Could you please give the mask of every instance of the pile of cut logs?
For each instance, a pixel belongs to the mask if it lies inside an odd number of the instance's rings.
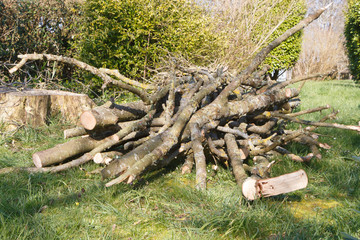
[[[285,88],[291,84],[325,76],[319,74],[280,83],[275,82],[266,77],[268,66],[260,67],[267,55],[282,42],[320,16],[324,8],[309,16],[261,50],[240,74],[232,74],[221,67],[214,70],[185,66],[175,61],[164,71],[155,76],[162,83],[145,84],[126,78],[116,70],[99,69],[72,58],[46,54],[34,54],[20,55],[21,61],[10,71],[15,72],[29,60],[38,60],[57,61],[74,65],[90,72],[104,80],[104,87],[111,84],[136,94],[142,100],[119,105],[111,101],[81,114],[80,119],[82,126],[64,131],[65,138],[79,137],[49,149],[33,154],[33,160],[36,167],[21,169],[31,172],[57,172],[92,161],[105,166],[98,171],[104,179],[112,179],[106,183],[107,187],[123,182],[131,183],[142,174],[155,168],[166,167],[174,158],[183,159],[182,174],[190,173],[195,166],[196,174],[196,188],[205,189],[207,181],[207,164],[210,160],[216,166],[230,166],[238,184],[242,186],[244,195],[250,200],[260,196],[270,196],[303,188],[307,183],[306,173],[302,170],[275,178],[269,178],[271,167],[275,162],[272,157],[280,154],[286,155],[293,161],[306,162],[314,158],[321,158],[320,148],[327,149],[331,147],[317,140],[317,134],[313,132],[317,127],[336,127],[360,132],[360,126],[350,126],[324,122],[335,117],[336,112],[332,112],[316,122],[302,120],[297,117],[305,114],[330,109],[329,105],[299,112],[293,111],[299,103],[298,95],[301,88]],[[288,142],[298,142],[309,146],[309,154],[302,156],[295,155],[285,148]],[[295,130],[286,130],[286,122],[294,122],[311,126]]]

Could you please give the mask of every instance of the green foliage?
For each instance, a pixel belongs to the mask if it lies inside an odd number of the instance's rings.
[[[285,41],[278,47],[271,52],[269,56],[264,63],[271,66],[271,71],[284,69],[288,69],[295,65],[296,61],[298,60],[301,49],[302,37],[302,32],[298,32],[290,37]],[[271,14],[282,16],[283,15],[289,15],[274,32],[265,44],[267,44],[274,40],[282,34],[287,30],[293,27],[303,19],[305,15],[306,11],[306,6],[305,1],[296,1],[296,3],[291,0],[285,0],[287,1],[282,1],[275,5],[271,10]],[[287,13],[291,7],[292,8],[291,12]],[[275,26],[275,22],[269,25]],[[259,29],[263,31],[265,29]],[[260,32],[255,34],[261,34]]]
[[[81,32],[77,37],[76,48],[79,56],[82,60],[97,67],[117,69],[126,76],[139,79],[150,75],[147,69],[156,67],[160,60],[169,54],[181,54],[193,62],[200,63],[212,57],[213,42],[214,36],[210,30],[209,19],[200,7],[186,0],[167,0],[163,1],[141,0],[126,0],[122,1],[110,0],[90,0],[85,2],[84,11],[84,19]]]
[[[350,64],[350,70],[356,81],[360,81],[360,2],[356,0],[350,0],[348,3],[348,11],[346,15],[345,31],[346,43],[347,50]]]
[[[20,54],[33,53],[33,52],[66,55],[70,49],[71,36],[74,32],[76,20],[79,15],[79,10],[77,2],[54,0],[25,0],[21,1],[11,0],[0,0],[0,64],[0,75],[8,79],[14,77],[9,75],[4,63],[12,63],[18,60],[16,55]],[[25,71],[29,72],[19,76],[19,74],[14,76],[21,80],[27,77],[32,77],[36,75],[38,70],[43,70],[43,63],[32,64],[30,68]],[[64,72],[67,68],[61,68]]]

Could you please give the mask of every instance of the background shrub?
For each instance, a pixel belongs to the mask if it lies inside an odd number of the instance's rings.
[[[17,54],[35,53],[44,53],[66,55],[70,55],[72,37],[76,28],[77,20],[80,13],[79,1],[43,0],[0,0],[0,75],[0,79],[3,84],[13,85],[15,81],[34,83],[39,80],[39,76],[47,67],[43,62],[28,64],[28,68],[10,76],[7,70],[17,59]],[[52,72],[56,70],[56,74],[65,75],[69,74],[68,67],[53,65],[48,70]]]
[[[211,30],[210,18],[201,7],[190,1],[184,0],[165,0],[161,1],[143,0],[87,0],[84,6],[84,17],[81,31],[74,46],[80,59],[94,66],[115,69],[119,69],[120,72],[129,77],[138,79],[150,77],[149,68],[156,68],[161,59],[170,54],[180,54],[191,61],[202,64],[213,58],[216,53],[216,37]],[[100,80],[96,85],[101,86]]]
[[[261,0],[257,1],[247,0],[240,1],[222,0],[214,0],[210,10],[215,14],[214,22],[217,26],[217,29],[221,29],[224,40],[220,62],[227,65],[231,68],[239,70],[245,67],[256,53],[273,40],[284,32],[298,23],[304,16],[306,12],[306,6],[305,1],[285,0]],[[279,69],[287,69],[293,66],[298,59],[301,48],[301,33],[297,33],[279,46],[279,47],[272,51],[266,61],[272,67],[271,71]]]
[[[346,43],[347,50],[350,64],[350,70],[356,81],[360,81],[360,2],[356,0],[350,0],[348,3],[348,11],[346,15],[345,31]]]
[[[92,0],[71,2],[54,0],[36,0],[32,1],[0,0],[1,39],[0,47],[2,66],[0,70],[7,75],[7,64],[15,62],[19,53],[43,52],[73,56],[94,66],[119,69],[122,74],[140,80],[151,76],[149,69],[155,68],[170,54],[181,55],[194,64],[205,65],[212,63],[222,64],[240,71],[261,48],[298,22],[305,15],[305,6],[303,1],[287,0],[234,1],[228,0],[197,1],[183,0],[165,0],[161,1],[143,0]],[[105,93],[100,88],[102,81],[93,76],[67,66],[39,62],[33,64],[18,78],[25,82],[47,81],[52,82],[56,75],[60,87],[84,92],[84,88],[92,90],[92,97]],[[301,34],[297,34],[272,52],[266,63],[272,65],[272,70],[289,68],[296,62],[300,51]],[[14,76],[2,75],[8,78]]]

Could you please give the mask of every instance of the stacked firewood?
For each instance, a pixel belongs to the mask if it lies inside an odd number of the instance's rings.
[[[79,137],[49,149],[33,154],[33,160],[36,168],[22,168],[31,172],[57,172],[92,161],[103,166],[99,172],[103,179],[112,179],[106,183],[107,187],[123,182],[131,183],[142,174],[153,169],[166,166],[175,158],[183,159],[182,173],[190,173],[194,168],[196,172],[196,187],[205,190],[207,179],[206,165],[210,160],[216,166],[230,166],[239,185],[249,186],[243,182],[252,180],[250,185],[256,188],[253,196],[265,195],[266,183],[260,180],[270,178],[270,168],[275,162],[272,157],[280,154],[288,156],[292,161],[306,162],[314,158],[321,158],[320,148],[328,149],[330,146],[317,140],[317,134],[313,132],[317,127],[334,127],[360,131],[360,127],[328,123],[324,122],[335,117],[336,112],[332,112],[317,122],[305,121],[297,117],[305,114],[329,109],[330,105],[298,112],[294,111],[299,103],[298,95],[301,88],[285,88],[291,84],[324,76],[320,74],[281,83],[275,82],[266,77],[268,66],[259,67],[272,49],[317,18],[326,9],[320,9],[283,34],[258,53],[248,67],[239,74],[232,74],[222,67],[213,70],[202,68],[185,66],[174,60],[167,69],[156,76],[161,82],[150,84],[143,84],[127,78],[120,74],[117,70],[99,69],[74,59],[46,54],[33,54],[21,55],[22,61],[10,71],[16,71],[29,60],[43,60],[64,62],[89,71],[104,80],[104,87],[111,84],[136,94],[142,100],[119,105],[111,101],[83,113],[80,118],[82,126],[64,131],[65,138]],[[309,154],[300,157],[285,148],[289,142],[298,142],[309,146]],[[285,129],[289,121],[312,126],[295,130]],[[304,171],[291,180],[303,179]]]

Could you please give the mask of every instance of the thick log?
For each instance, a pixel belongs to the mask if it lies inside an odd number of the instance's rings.
[[[95,140],[90,137],[86,137],[75,139],[65,143],[57,145],[55,147],[42,151],[34,153],[32,158],[34,163],[36,167],[40,168],[63,162],[64,160],[82,153],[90,151],[96,147],[110,140],[118,141],[120,139],[115,135],[109,137],[102,140]]]
[[[127,103],[120,105],[113,104],[110,108],[105,106],[100,106],[88,111],[83,112],[80,117],[81,124],[88,130],[92,130],[96,128],[103,128],[110,125],[114,125],[118,122],[129,121],[133,120],[138,119],[146,115],[146,113],[150,110],[150,106],[145,105],[142,101]]]
[[[119,174],[127,169],[131,166],[138,160],[142,158],[146,155],[152,152],[161,141],[161,139],[159,135],[158,136],[150,139],[130,152],[126,154],[120,158],[113,161],[105,168],[101,171],[102,177],[104,179],[108,178],[115,175]]]
[[[274,196],[295,191],[306,187],[308,183],[308,179],[306,174],[304,170],[300,170],[295,172],[268,179],[262,179],[250,178],[246,179],[242,186],[242,191],[244,196],[249,200],[254,200],[260,197],[267,197]]]

